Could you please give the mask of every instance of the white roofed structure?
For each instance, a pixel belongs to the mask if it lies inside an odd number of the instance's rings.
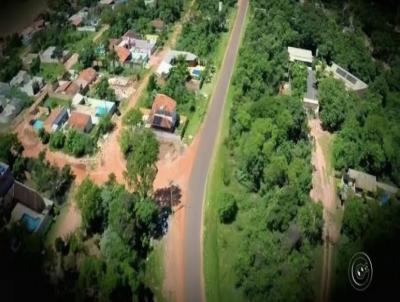
[[[332,62],[331,66],[327,68],[328,70],[329,71],[333,74],[334,78],[341,80],[345,85],[347,89],[355,91],[360,91],[364,90],[368,88],[368,85],[364,82],[349,72],[333,62]]]
[[[313,56],[311,50],[304,49],[292,47],[288,47],[289,58],[291,62],[298,61],[304,62],[307,63],[312,63],[313,61]]]

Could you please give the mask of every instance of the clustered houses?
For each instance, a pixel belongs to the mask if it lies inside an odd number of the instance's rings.
[[[112,115],[116,109],[116,104],[110,101],[97,99],[84,96],[91,86],[97,79],[97,72],[92,68],[88,68],[81,71],[75,80],[60,80],[57,88],[53,88],[53,92],[49,91],[49,96],[57,99],[70,100],[72,105],[68,108],[64,107],[50,108],[45,108],[41,107],[35,112],[35,116],[31,122],[32,126],[38,131],[43,128],[47,133],[52,133],[58,130],[73,128],[84,132],[88,132],[98,123],[100,118],[106,115]],[[48,118],[43,118],[46,114]]]
[[[78,77],[74,80],[60,80],[58,83],[58,87],[53,91],[61,98],[66,97],[71,99],[78,93],[86,93],[89,89],[90,85],[97,79],[97,74],[96,70],[90,67],[83,70],[79,73]]]
[[[39,193],[14,179],[9,166],[1,162],[0,163],[0,205],[1,211],[6,214],[5,216],[10,218],[6,222],[23,224],[29,233],[38,233],[43,234],[47,229],[51,221],[51,215],[53,206],[53,202],[41,196]]]

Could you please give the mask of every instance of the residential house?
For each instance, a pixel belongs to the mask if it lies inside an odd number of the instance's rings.
[[[70,98],[71,98],[75,95],[80,91],[80,86],[73,81],[59,81],[59,86],[56,88],[55,93],[57,94],[64,95]]]
[[[0,96],[0,123],[6,124],[11,122],[21,111],[23,108],[23,101],[20,100],[14,97],[10,97]]]
[[[64,63],[69,58],[70,54],[70,52],[66,50],[63,51],[62,54],[61,58],[57,58],[54,53],[56,48],[57,47],[52,46],[48,48],[44,51],[45,52],[40,53],[40,59],[42,63]]]
[[[131,53],[144,53],[149,57],[154,53],[155,47],[156,42],[151,40],[145,40],[141,38],[141,36],[131,30],[130,30],[126,32],[122,38],[122,40],[118,46],[130,49]]]
[[[0,206],[5,213],[7,217],[10,217],[10,221],[23,224],[29,233],[44,233],[47,229],[51,221],[51,213],[53,206],[53,202],[43,197],[37,192],[31,188],[15,180],[8,165],[0,162]]]
[[[9,123],[19,114],[23,107],[23,102],[20,100],[16,98],[11,96],[11,88],[9,84],[0,82],[0,123]]]
[[[83,25],[87,17],[88,17],[89,11],[87,7],[85,7],[73,15],[69,17],[69,19],[70,23],[76,27],[79,27]]]
[[[77,86],[79,87],[81,92],[86,92],[89,88],[90,85],[95,81],[97,77],[97,73],[95,69],[91,68],[86,68],[80,72],[78,78],[74,81]]]
[[[52,110],[51,110],[50,114],[44,123],[44,128],[46,132],[51,133],[56,131],[60,129],[67,121],[69,117],[69,114],[67,109],[62,107],[58,107]]]
[[[177,120],[176,105],[176,101],[169,97],[163,94],[157,94],[153,102],[152,108],[151,112],[149,116],[148,123],[153,128],[162,130],[170,132],[174,132]]]
[[[333,62],[332,62],[331,66],[327,68],[328,72],[330,72],[333,76],[335,78],[343,82],[345,85],[347,89],[361,93],[365,91],[368,87],[368,85],[364,82],[349,72]]]
[[[36,76],[32,77],[25,71],[24,70],[20,70],[16,76],[10,81],[10,86],[20,88],[18,89],[25,93],[29,96],[35,96],[40,90],[44,85],[44,83],[43,78],[39,77]]]
[[[151,22],[152,27],[156,30],[155,31],[159,33],[162,32],[165,26],[164,20],[163,22],[161,19],[156,19],[152,21]]]
[[[377,190],[376,182],[376,176],[371,175],[364,172],[351,169],[349,169],[347,174],[348,176],[349,183],[350,185],[356,193],[360,193],[364,192],[368,194],[375,194]]]
[[[131,61],[133,64],[145,66],[144,65],[147,63],[149,59],[148,55],[146,53],[140,52],[131,51]]]
[[[111,115],[115,112],[116,108],[116,104],[110,101],[97,99],[84,96],[79,93],[74,96],[72,100],[72,105],[75,111],[86,114],[91,116],[91,120],[94,125],[98,123],[100,118],[107,115]]]
[[[92,123],[91,116],[87,114],[76,111],[72,111],[70,117],[68,121],[68,126],[75,129],[79,130],[83,132],[88,132],[92,129],[93,125]]]
[[[310,64],[313,62],[313,56],[311,50],[303,49],[302,48],[288,47],[289,59],[291,62],[298,61]]]
[[[169,52],[159,66],[156,72],[157,75],[162,76],[167,76],[178,58],[182,58],[186,61],[189,66],[189,67],[193,67],[197,66],[198,60],[197,56],[195,54],[188,52],[182,51],[170,50]]]
[[[127,44],[128,46],[125,48],[129,48],[134,44],[134,40],[137,39],[141,39],[141,35],[137,33],[132,30],[129,30],[122,36],[121,43],[123,42]]]
[[[352,189],[354,193],[358,195],[362,194],[366,194],[366,196],[372,197],[376,196],[378,192],[383,192],[383,199],[387,199],[386,200],[397,193],[399,189],[397,187],[381,182],[377,182],[376,176],[360,171],[355,170],[350,168],[347,173],[344,175],[342,180],[346,187],[348,187]]]
[[[116,49],[116,53],[118,57],[119,62],[122,64],[127,63],[130,59],[131,57],[131,53],[127,48],[123,47],[117,47]]]

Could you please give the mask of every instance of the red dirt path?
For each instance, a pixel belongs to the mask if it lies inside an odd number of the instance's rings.
[[[329,301],[330,293],[332,266],[332,257],[334,245],[338,240],[340,235],[340,223],[334,219],[338,209],[336,198],[335,179],[328,167],[330,159],[324,154],[322,146],[323,140],[328,138],[332,135],[328,132],[323,130],[319,119],[309,120],[310,133],[314,140],[314,151],[312,157],[312,162],[315,169],[313,176],[313,187],[310,193],[310,198],[316,202],[322,202],[324,209],[323,213],[324,221],[324,226],[323,235],[324,239],[323,258],[321,284],[320,301]]]
[[[173,209],[174,213],[170,219],[168,232],[165,239],[164,261],[166,274],[165,275],[164,288],[165,296],[169,298],[173,297],[175,298],[170,300],[184,301],[184,269],[182,260],[184,256],[184,244],[185,216],[185,206],[187,205],[188,185],[189,178],[198,149],[198,136],[193,141],[190,146],[185,149],[181,155],[171,161],[170,159],[162,159],[157,163],[158,171],[154,184],[154,189],[169,187],[172,183],[180,187],[182,191],[181,203]]]

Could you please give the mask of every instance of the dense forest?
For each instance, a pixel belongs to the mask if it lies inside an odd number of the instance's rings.
[[[315,286],[312,286],[316,255],[321,242],[322,226],[322,205],[311,202],[308,195],[311,188],[311,146],[308,140],[306,119],[301,100],[305,88],[304,84],[306,76],[305,67],[298,65],[293,68],[292,75],[295,83],[293,96],[278,96],[278,89],[288,67],[287,45],[298,45],[301,38],[289,21],[288,15],[299,9],[289,1],[253,1],[251,16],[240,52],[238,64],[233,81],[234,92],[229,135],[224,144],[229,153],[229,158],[223,168],[224,188],[220,195],[220,221],[226,223],[225,215],[227,206],[226,198],[233,199],[236,203],[230,203],[231,207],[238,206],[236,221],[231,222],[235,239],[231,244],[229,238],[224,239],[228,247],[235,250],[232,263],[235,285],[244,295],[243,300],[260,301],[267,299],[273,301],[308,301],[313,299]]]
[[[219,12],[219,2],[206,0],[207,1],[196,1],[194,5],[193,11],[188,22],[184,24],[182,34],[178,40],[177,45],[178,49],[192,52],[199,56],[202,59],[213,60],[212,56],[218,44],[220,34],[228,30],[226,22],[227,20],[229,10],[236,2],[236,0],[221,1],[223,2],[222,10]]]
[[[351,167],[376,175],[379,179],[399,185],[400,166],[397,151],[400,146],[399,111],[399,35],[393,28],[399,21],[395,6],[390,10],[374,2],[365,5],[360,1],[332,1],[320,2],[308,1],[303,5],[289,1],[252,1],[250,16],[233,81],[233,101],[230,117],[230,129],[224,148],[229,155],[223,166],[224,185],[216,206],[220,206],[220,221],[224,223],[228,198],[235,201],[230,203],[234,218],[228,221],[233,225],[223,226],[220,232],[231,234],[234,238],[227,236],[218,244],[235,251],[236,256],[232,266],[235,287],[245,296],[244,300],[299,301],[312,301],[320,284],[315,279],[322,231],[322,206],[309,201],[311,185],[311,146],[307,137],[308,132],[301,102],[305,89],[306,69],[300,64],[291,64],[292,96],[277,96],[281,82],[288,80],[288,67],[287,46],[311,49],[321,67],[334,62],[347,69],[369,85],[368,91],[363,96],[347,91],[342,83],[323,73],[317,73],[321,120],[324,128],[336,134],[333,144],[333,165],[340,173]],[[333,295],[335,299],[343,298],[351,288],[347,280],[347,266],[353,252],[364,249],[375,257],[382,257],[384,242],[392,242],[399,230],[398,205],[394,201],[385,206],[355,196],[345,206],[342,235],[339,245]],[[399,248],[395,248],[389,258],[377,260],[377,265],[386,269],[388,273],[384,280],[394,279],[395,271],[387,266],[389,259],[394,259]],[[378,10],[376,20],[367,10]],[[380,39],[381,32],[388,39]],[[381,289],[382,281],[374,290]]]

